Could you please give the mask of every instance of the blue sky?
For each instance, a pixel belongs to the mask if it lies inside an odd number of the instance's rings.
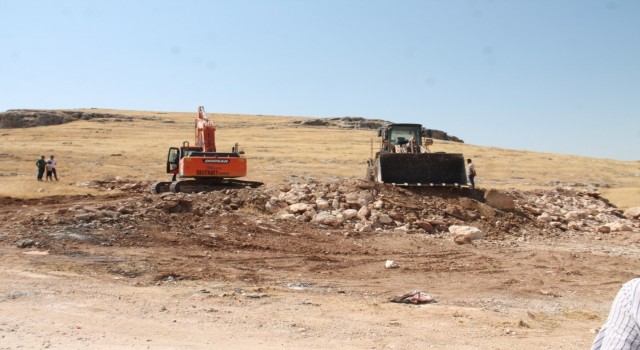
[[[414,0],[324,0],[130,1],[0,0],[0,111],[23,108],[101,108],[193,112],[202,104],[208,112],[320,117],[354,116],[417,123],[460,137],[470,144],[624,160],[640,160],[640,1],[562,0]]]

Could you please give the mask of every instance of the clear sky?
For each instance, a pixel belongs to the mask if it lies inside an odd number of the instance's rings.
[[[83,108],[194,112],[203,104],[209,113],[230,113],[320,117],[354,116],[416,123],[460,137],[468,144],[626,160],[640,160],[640,0],[310,0],[142,1],[0,0],[0,110],[29,108],[46,109]]]

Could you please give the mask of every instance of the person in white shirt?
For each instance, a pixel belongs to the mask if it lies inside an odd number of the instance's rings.
[[[57,161],[54,159],[54,155],[50,155],[50,157],[49,161],[51,164],[52,171],[53,177],[54,177],[57,182],[58,180],[56,168]]]
[[[603,350],[616,349],[625,350],[640,349],[640,278],[636,278],[623,285],[614,300],[607,320],[602,327],[594,340],[591,350]]]
[[[471,159],[467,159],[467,171],[469,179],[471,189],[474,189],[475,187],[475,181],[474,181],[476,174],[475,167]]]

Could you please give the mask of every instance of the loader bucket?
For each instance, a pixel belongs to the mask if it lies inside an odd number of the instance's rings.
[[[441,153],[424,153],[420,154],[404,153],[380,153],[376,165],[376,182],[391,183],[399,185],[420,186],[458,186],[467,184],[466,169],[463,154]]]

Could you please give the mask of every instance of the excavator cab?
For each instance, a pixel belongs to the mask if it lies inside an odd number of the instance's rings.
[[[167,158],[166,167],[166,172],[175,174],[178,172],[180,156],[180,149],[175,147],[171,147],[169,150]]]
[[[429,153],[428,145],[432,145],[432,140],[428,139],[420,124],[392,124],[384,128],[380,129],[378,133],[381,144],[380,149],[368,163],[367,178],[379,183],[388,183],[400,186],[459,186],[467,184],[466,169],[463,154],[443,153]]]
[[[188,141],[184,141],[182,147],[179,148],[175,147],[170,147],[167,157],[166,168],[166,172],[172,174],[180,174],[180,160],[185,157],[189,157],[193,156],[197,152],[202,152],[202,147],[190,146]]]

